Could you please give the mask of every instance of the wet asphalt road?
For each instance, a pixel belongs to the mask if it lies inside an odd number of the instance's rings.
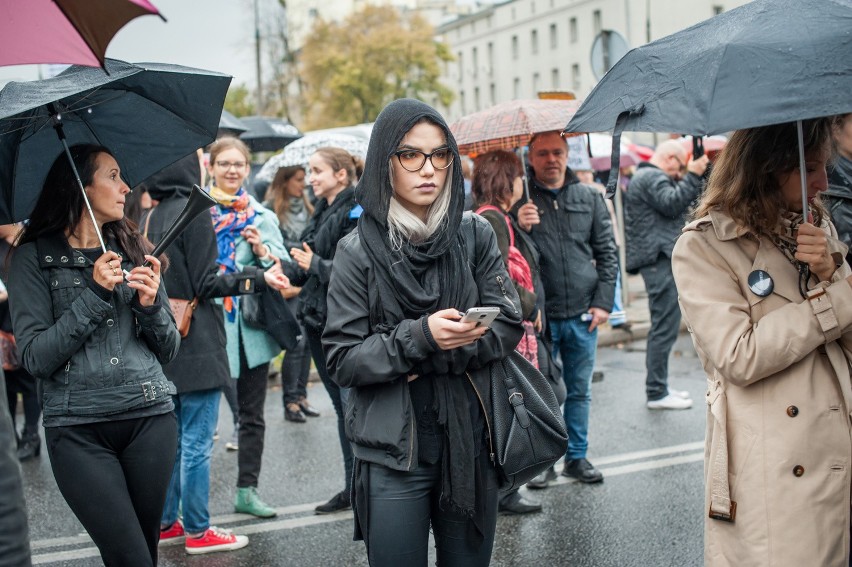
[[[619,567],[628,566],[698,566],[702,564],[702,468],[704,424],[704,376],[687,335],[680,336],[670,368],[672,388],[690,390],[698,405],[687,411],[651,412],[644,407],[644,342],[635,342],[624,347],[599,349],[597,366],[605,378],[593,385],[589,459],[605,473],[605,482],[588,487],[562,479],[546,490],[528,492],[545,504],[542,514],[499,517],[492,565],[496,567],[525,566]],[[344,486],[332,405],[320,383],[312,383],[308,398],[323,414],[303,425],[284,422],[280,389],[272,383],[266,405],[267,437],[259,490],[263,498],[278,509],[279,517],[264,521],[233,513],[236,453],[225,451],[224,444],[231,434],[231,415],[223,400],[220,414],[221,436],[214,450],[210,505],[212,523],[249,536],[249,546],[240,551],[188,557],[182,545],[160,546],[160,566],[228,567],[245,566],[367,566],[363,543],[353,541],[351,512],[317,517],[312,510]],[[78,567],[102,565],[96,550],[58,492],[44,451],[39,459],[23,464],[34,564]],[[98,499],[97,487],[92,488],[92,499]]]

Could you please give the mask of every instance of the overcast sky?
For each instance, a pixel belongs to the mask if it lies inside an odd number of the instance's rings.
[[[253,0],[150,0],[169,21],[165,22],[155,16],[143,16],[132,21],[119,31],[108,47],[106,56],[131,62],[154,62],[173,63],[222,72],[234,76],[233,84],[244,83],[252,88],[255,83]],[[0,67],[0,84],[12,80],[33,80],[38,78],[38,66]],[[269,9],[275,5],[275,0],[259,0],[261,8]]]

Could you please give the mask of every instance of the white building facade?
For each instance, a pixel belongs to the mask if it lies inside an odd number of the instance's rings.
[[[592,71],[591,52],[594,40],[602,30],[612,30],[623,36],[630,48],[637,46],[672,33],[747,2],[747,0],[510,0],[503,3],[484,7],[472,14],[460,17],[437,28],[437,38],[449,45],[457,60],[446,65],[442,83],[456,92],[456,98],[448,108],[438,107],[450,123],[460,117],[508,100],[536,97],[542,91],[572,91],[580,99],[588,94],[597,81]]]

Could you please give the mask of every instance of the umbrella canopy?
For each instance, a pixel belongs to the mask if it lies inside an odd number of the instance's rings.
[[[131,64],[107,58],[105,67],[108,74],[99,68],[75,66],[50,79],[28,82],[9,82],[0,92],[0,223],[18,222],[27,218],[35,204],[50,166],[64,148],[53,128],[60,124],[68,145],[91,143],[104,145],[113,152],[122,169],[122,176],[131,188],[149,176],[215,139],[224,100],[231,78],[223,74],[174,65],[151,63]]]
[[[619,129],[626,131],[670,132],[703,135],[844,113],[852,111],[852,0],[756,0],[666,37],[630,51],[616,63],[591,92],[566,128],[565,132],[595,132],[613,130],[620,116]]]
[[[217,137],[228,136],[238,136],[249,129],[242,121],[226,110],[223,110],[220,118]]]
[[[43,63],[63,63],[96,66],[104,66],[106,47],[116,33],[127,23],[137,17],[150,14],[163,16],[148,0],[88,0],[84,2],[72,0],[1,0],[0,6],[0,65],[36,64]]]
[[[269,159],[260,170],[256,176],[256,180],[271,182],[278,169],[282,167],[299,166],[306,167],[310,156],[319,148],[329,146],[341,148],[361,159],[365,159],[369,142],[368,138],[344,134],[328,133],[310,133],[286,146],[283,151]]]
[[[565,124],[575,113],[579,105],[579,101],[529,99],[504,102],[482,111],[463,117],[449,126],[455,138],[461,153],[482,153],[496,149],[510,149],[526,146],[532,134],[563,129]]]
[[[241,134],[240,138],[246,143],[253,152],[270,151],[275,151],[279,150],[297,139],[302,137],[302,133],[294,126],[281,118],[258,116],[250,116],[239,119],[249,129]]]

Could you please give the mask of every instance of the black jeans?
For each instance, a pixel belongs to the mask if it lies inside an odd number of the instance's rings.
[[[19,392],[22,396],[25,424],[22,432],[23,436],[38,434],[39,420],[41,413],[41,405],[38,398],[35,378],[22,368],[15,370],[5,371],[7,398],[13,425],[16,421],[17,396]]]
[[[302,327],[302,336],[295,347],[286,351],[281,366],[281,375],[283,402],[285,406],[289,403],[298,403],[300,399],[307,396],[307,385],[310,369],[311,357],[305,332]],[[292,298],[286,302],[296,316],[295,307],[297,298]]]
[[[157,565],[160,520],[176,454],[178,426],[173,412],[157,416],[63,427],[53,427],[45,429],[46,445],[55,479],[63,496],[98,548],[106,566],[129,567],[149,567]]]
[[[321,335],[309,329],[305,329],[305,334],[318,373],[332,401],[337,416],[339,440],[344,461],[345,481],[345,489],[348,494],[351,488],[354,457],[350,444],[346,436],[344,420],[346,403],[348,396],[348,389],[341,388],[330,378],[321,341]]]
[[[681,313],[678,301],[678,296],[672,272],[671,260],[661,253],[654,264],[640,268],[640,273],[644,281],[648,297],[651,321],[651,327],[647,337],[646,360],[646,394],[648,402],[659,400],[668,395],[668,363],[672,348],[677,338],[681,320]]]
[[[257,487],[261,466],[264,443],[265,430],[264,409],[267,387],[269,362],[251,369],[248,368],[244,352],[241,345],[240,350],[240,375],[237,381],[237,393],[239,404],[239,433],[238,472],[237,488]]]
[[[498,500],[498,487],[496,471],[489,463],[485,465],[485,509],[484,538],[479,547],[470,541],[468,534],[474,530],[468,519],[440,506],[442,467],[440,462],[433,465],[421,463],[411,472],[398,471],[372,463],[364,464],[369,467],[369,527],[367,531],[370,567],[427,567],[430,524],[434,534],[438,565],[442,567],[484,567],[489,565],[494,541]]]

